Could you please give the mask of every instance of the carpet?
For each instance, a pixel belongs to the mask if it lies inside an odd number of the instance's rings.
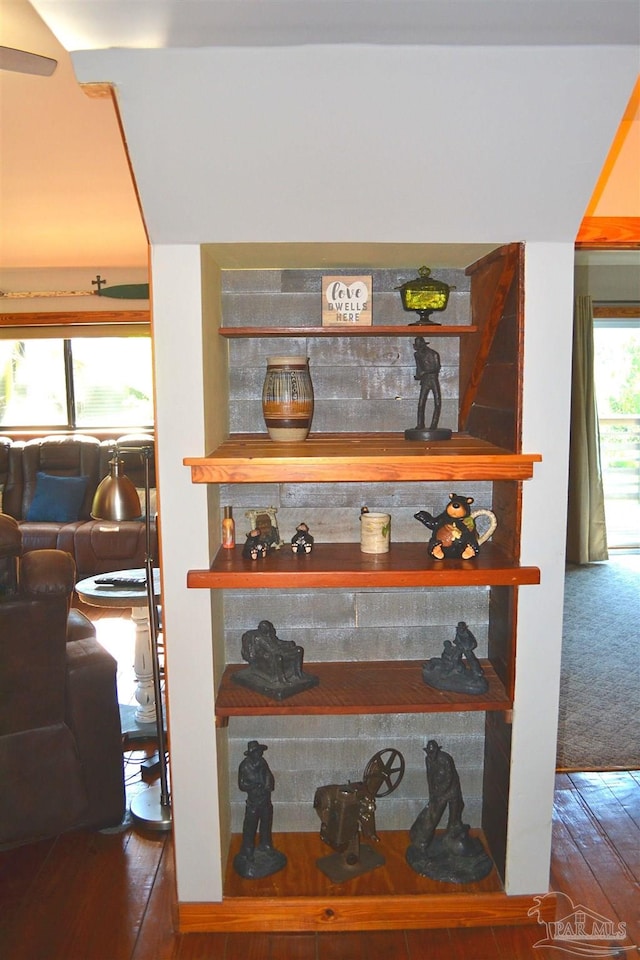
[[[634,769],[640,766],[640,555],[629,554],[611,558],[608,562],[566,566],[557,763],[558,768],[567,770],[612,769]]]

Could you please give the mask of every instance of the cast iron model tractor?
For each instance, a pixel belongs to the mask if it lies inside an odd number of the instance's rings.
[[[321,821],[320,835],[322,840],[337,853],[317,860],[318,867],[334,882],[341,882],[369,871],[385,862],[384,857],[368,845],[359,843],[361,834],[368,839],[378,843],[375,820],[376,799],[388,796],[399,786],[404,774],[405,762],[401,752],[392,748],[387,748],[375,754],[366,765],[361,781],[321,786],[315,792],[314,807]]]

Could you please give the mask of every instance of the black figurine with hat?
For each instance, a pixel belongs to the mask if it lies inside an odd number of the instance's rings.
[[[269,747],[256,740],[249,740],[238,770],[238,788],[247,794],[242,834],[242,844],[240,850],[234,859],[234,869],[242,877],[248,879],[266,877],[286,867],[287,857],[273,847],[272,838],[273,807],[271,797],[275,784],[274,777],[263,755]],[[256,835],[259,841],[256,846]]]

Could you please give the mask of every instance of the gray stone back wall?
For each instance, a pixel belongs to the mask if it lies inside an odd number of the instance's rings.
[[[372,511],[389,513],[391,517],[391,543],[411,541],[428,543],[429,531],[413,517],[416,512],[425,509],[436,515],[443,511],[452,491],[474,498],[473,508],[492,508],[492,484],[489,480],[454,484],[450,482],[358,483],[242,484],[220,485],[220,503],[233,505],[237,542],[243,544],[250,527],[244,511],[268,507],[274,507],[281,538],[288,546],[298,523],[305,521],[317,542],[358,542],[360,538],[360,508],[365,505]]]
[[[408,829],[427,798],[423,748],[432,737],[453,755],[461,777],[467,822],[477,827],[481,819],[484,730],[483,713],[466,712],[450,714],[233,718],[229,721],[229,766],[233,831],[241,830],[245,798],[237,788],[237,769],[250,738],[269,744],[266,756],[276,780],[274,830],[320,831],[312,800],[318,786],[361,779],[367,761],[380,749],[393,746],[404,754],[407,770],[399,790],[378,802],[377,819],[379,829]],[[281,639],[294,640],[305,648],[305,662],[410,659],[421,661],[440,654],[445,639],[453,639],[457,620],[465,620],[477,637],[479,656],[487,655],[488,589],[479,587],[416,590],[368,589],[297,590],[295,586],[277,591],[260,589],[224,592],[226,662],[241,662],[240,648],[242,633],[264,619],[272,620]],[[400,431],[415,424],[418,394],[411,338],[230,339],[231,432],[266,432],[261,409],[261,394],[267,355],[299,353],[309,356],[315,395],[313,432]],[[343,483],[324,484],[238,484],[221,486],[220,503],[233,505],[238,544],[242,544],[250,526],[244,511],[273,506],[285,550],[298,522],[306,521],[317,542],[358,542],[360,506],[391,513],[391,542],[417,541],[426,544],[430,533],[412,517],[418,509],[441,513],[451,491],[474,497],[476,507],[491,507],[492,483]],[[305,326],[321,324],[320,271],[224,271],[223,308],[225,326]],[[395,286],[417,275],[417,267],[403,271],[373,271],[373,324],[411,323],[415,316],[404,312]],[[442,360],[443,413],[439,424],[456,429],[458,405],[458,339],[431,339]],[[433,270],[433,275],[456,287],[446,312],[439,317],[444,324],[469,323],[468,281],[462,271]],[[359,273],[326,269],[325,273]]]
[[[312,432],[398,431],[415,426],[419,386],[416,380],[412,337],[305,338],[305,337],[229,340],[229,364],[231,393],[230,432],[266,433],[261,406],[261,395],[268,356],[282,354],[308,355],[315,399]],[[323,273],[347,274],[347,270],[223,271],[223,310],[224,326],[279,326],[292,327],[321,326],[321,284]],[[417,275],[417,269],[369,271],[373,278],[373,325],[403,325],[413,322],[417,315],[403,311],[400,294],[393,288]],[[440,377],[442,408],[439,426],[456,429],[459,397],[458,376],[458,338],[445,337],[429,341],[440,355],[442,367]],[[454,287],[446,311],[433,317],[448,326],[470,323],[469,281],[462,270],[434,270],[433,275]],[[429,339],[429,328],[417,328],[415,333]],[[430,418],[432,407],[428,404],[426,417]]]
[[[243,757],[248,739],[258,739],[269,746],[265,755],[276,781],[273,795],[275,831],[319,831],[320,823],[313,808],[315,789],[326,784],[361,780],[367,761],[378,751],[392,746],[403,754],[406,766],[404,778],[395,792],[377,802],[377,828],[407,830],[427,800],[424,746],[433,737],[455,758],[465,801],[464,820],[477,827],[481,821],[483,714],[471,713],[408,715],[311,717],[270,718],[268,717],[231,719],[229,740],[232,832],[241,832],[245,797],[237,787],[237,768]]]
[[[231,591],[225,593],[225,638],[227,663],[241,663],[241,637],[246,630],[256,628],[261,619],[272,620],[280,639],[293,640],[305,649],[305,661],[346,661],[407,659],[418,660],[440,655],[445,639],[453,640],[457,622],[465,619],[478,641],[478,656],[486,656],[488,587],[467,587],[454,590],[432,588],[419,591],[404,589],[331,590]]]

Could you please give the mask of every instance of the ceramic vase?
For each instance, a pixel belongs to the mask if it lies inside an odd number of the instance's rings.
[[[268,433],[272,440],[282,442],[297,442],[305,440],[310,430],[313,414],[314,398],[308,358],[303,356],[273,356],[267,358],[267,369],[263,387],[262,400],[263,413]]]

